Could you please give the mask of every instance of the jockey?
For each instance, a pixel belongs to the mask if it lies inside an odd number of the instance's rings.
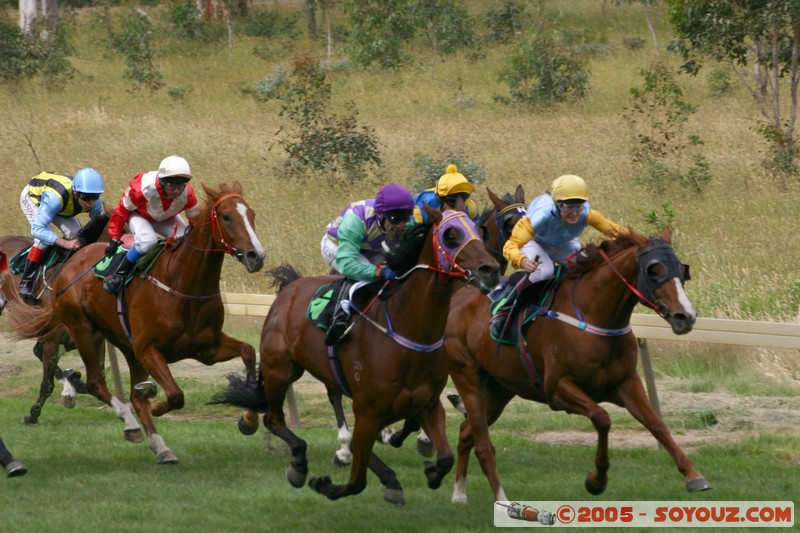
[[[471,197],[474,188],[464,175],[458,172],[456,165],[451,164],[447,168],[445,174],[441,176],[435,187],[418,193],[414,198],[415,207],[414,212],[415,223],[420,224],[428,221],[427,214],[424,209],[423,203],[442,211],[449,208],[453,209],[459,195],[463,198],[468,216],[477,224],[480,216],[476,203]]]
[[[14,477],[23,475],[27,473],[27,467],[22,463],[14,459],[11,453],[7,448],[0,437],[0,465],[2,465],[6,473],[7,477]]]
[[[157,245],[158,235],[167,236],[174,234],[177,238],[183,235],[187,227],[186,221],[179,214],[185,210],[189,220],[198,215],[200,211],[194,190],[189,183],[192,176],[188,162],[184,158],[174,155],[163,159],[157,171],[142,172],[136,175],[125,190],[109,221],[108,229],[111,240],[106,249],[106,255],[113,255],[119,246],[125,224],[127,223],[134,237],[134,244],[124,257],[115,273],[104,280],[103,289],[112,294],[118,292],[137,260]]]
[[[44,251],[50,246],[54,245],[73,251],[79,249],[81,245],[76,237],[82,226],[76,215],[87,212],[92,219],[103,213],[103,206],[99,196],[104,192],[103,178],[94,168],[85,168],[78,171],[74,177],[46,172],[42,172],[31,179],[21,193],[20,204],[23,213],[31,224],[31,231],[34,241],[23,270],[19,291],[22,298],[29,303],[36,303],[34,292]],[[59,237],[49,228],[52,223],[63,233],[64,238]]]
[[[321,252],[324,260],[333,270],[343,275],[349,280],[367,282],[377,280],[388,280],[394,278],[395,274],[385,263],[387,255],[397,246],[401,232],[408,225],[414,225],[413,215],[414,203],[411,193],[402,185],[390,184],[381,188],[374,199],[361,200],[350,204],[327,227],[321,242]],[[339,299],[326,342],[332,346],[346,328],[349,315],[349,306]],[[351,284],[345,283],[340,292],[342,297],[349,288]]]
[[[609,220],[601,213],[591,208],[588,201],[588,189],[584,180],[576,175],[562,175],[552,182],[551,191],[535,198],[527,208],[526,215],[518,221],[503,249],[504,256],[515,269],[523,269],[529,273],[528,280],[532,283],[552,278],[555,270],[554,262],[564,263],[582,248],[578,238],[588,225],[612,238],[626,231],[624,227]]]

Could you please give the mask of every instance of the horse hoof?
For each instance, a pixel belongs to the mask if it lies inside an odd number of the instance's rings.
[[[74,396],[61,396],[61,402],[63,406],[69,409],[74,408],[76,404],[76,401]]]
[[[431,489],[438,489],[441,485],[442,477],[438,475],[438,470],[436,466],[433,462],[429,461],[424,461],[424,469],[425,475],[428,480],[428,487]]]
[[[24,425],[34,425],[38,423],[38,418],[35,418],[31,416],[24,416],[23,421]]]
[[[417,449],[420,454],[425,457],[433,457],[435,449],[431,441],[427,439],[427,441],[417,439]]]
[[[139,443],[143,442],[144,438],[141,429],[132,429],[130,430],[125,430],[124,432],[125,440],[132,443]]]
[[[585,487],[588,492],[593,495],[599,495],[603,493],[606,487],[603,485],[598,484],[591,479],[591,477],[587,477],[585,483]]]
[[[257,426],[255,427],[248,425],[245,421],[243,417],[240,417],[237,424],[239,431],[244,435],[249,436],[255,434],[259,428]]]
[[[158,454],[157,459],[158,464],[178,464],[178,459],[171,450],[167,450]]]
[[[686,485],[687,489],[690,493],[708,490],[712,489],[712,486],[708,483],[706,479],[701,476],[697,478],[687,481]]]
[[[391,504],[398,506],[401,506],[405,504],[404,492],[400,489],[394,489],[386,488],[384,491],[384,500]]]
[[[290,464],[286,471],[286,475],[288,480],[293,487],[297,488],[301,488],[305,484],[306,478],[306,474],[298,471],[294,466]]]
[[[335,453],[333,457],[332,458],[332,464],[337,467],[345,467],[351,464],[352,460],[351,456],[349,460],[346,460],[341,458],[338,453]]]
[[[391,444],[391,438],[396,432],[396,430],[390,427],[384,427],[380,432],[376,440],[382,444]]]

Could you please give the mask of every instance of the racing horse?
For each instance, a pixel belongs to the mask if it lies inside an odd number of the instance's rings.
[[[688,268],[679,261],[671,245],[671,229],[665,228],[659,237],[647,238],[632,231],[619,235],[616,239],[586,246],[555,291],[550,306],[528,308],[536,317],[531,323],[526,315],[513,325],[519,332],[519,344],[498,343],[489,336],[489,300],[476,291],[466,289],[455,294],[446,330],[445,341],[449,372],[466,408],[467,416],[461,425],[457,449],[458,461],[452,502],[466,503],[466,477],[470,453],[473,448],[497,501],[507,500],[497,473],[494,449],[487,428],[497,420],[510,400],[516,396],[546,404],[553,410],[584,415],[591,421],[598,435],[594,469],[585,479],[585,488],[593,495],[601,494],[607,486],[608,456],[608,436],[611,425],[609,414],[598,403],[609,402],[625,408],[646,427],[670,455],[684,478],[688,492],[708,490],[711,486],[682,451],[651,404],[637,372],[638,345],[629,323],[634,308],[640,301],[652,307],[666,320],[676,335],[690,333],[697,315],[684,290],[684,282],[688,277]]]
[[[199,215],[191,220],[184,237],[165,243],[163,253],[143,277],[138,275],[117,296],[105,292],[99,279],[90,272],[104,256],[104,245],[96,244],[80,249],[66,265],[56,280],[50,305],[40,309],[28,307],[28,316],[18,313],[11,315],[15,333],[23,338],[34,338],[62,325],[68,330],[76,344],[87,371],[87,386],[91,394],[110,406],[124,423],[125,439],[134,442],[142,442],[142,425],[159,464],[177,463],[177,458],[157,431],[152,416],[161,416],[184,406],[184,393],[175,382],[168,364],[188,358],[210,365],[240,356],[249,375],[255,379],[256,355],[253,347],[222,332],[224,313],[220,292],[220,275],[225,255],[230,254],[251,273],[263,268],[265,251],[255,232],[254,223],[255,214],[242,195],[242,188],[238,181],[232,185],[222,184],[217,190],[203,185],[207,198]],[[131,402],[141,423],[141,427],[127,405],[111,395],[99,366],[99,344],[95,333],[100,333],[123,353],[130,371],[131,385]],[[156,400],[157,384],[162,387],[166,400]],[[147,380],[151,375],[156,383]]]
[[[59,329],[39,338],[33,348],[33,353],[42,363],[42,378],[37,399],[30,409],[30,413],[23,418],[24,424],[36,424],[42,411],[43,406],[53,393],[56,379],[62,386],[61,403],[68,408],[74,407],[76,392],[87,393],[86,386],[80,379],[80,373],[69,369],[62,371],[58,364],[60,346],[66,351],[74,350],[75,346],[65,328]],[[72,256],[72,252],[51,246],[49,253],[56,253],[55,260],[43,269],[36,292],[40,301],[48,301],[53,280],[60,272],[64,263]],[[0,236],[0,272],[10,268],[9,262],[15,255],[33,244],[33,238],[21,236]],[[99,241],[108,240],[105,228],[109,219],[106,213],[89,221],[78,233],[77,238],[83,246]],[[0,315],[5,305],[2,301],[5,293],[16,291],[20,280],[20,275],[8,275],[0,285]],[[101,354],[102,361],[105,354]],[[45,264],[49,263],[46,257]]]
[[[508,263],[503,254],[503,248],[515,225],[525,214],[527,206],[522,185],[518,185],[513,194],[507,193],[500,197],[487,187],[487,191],[491,204],[483,209],[477,223],[484,245],[489,253],[499,262],[501,274],[505,272]],[[349,442],[351,437],[341,405],[341,395],[331,398],[339,429],[340,449],[334,454],[333,461],[336,465],[349,464],[350,459]],[[415,421],[409,420],[398,430],[390,427],[383,430],[380,435],[380,442],[399,448],[408,436],[419,428]],[[429,458],[433,453],[432,442],[422,430],[416,440],[418,452]],[[463,412],[463,407],[457,394],[449,394],[448,398],[455,407]]]
[[[291,485],[299,488],[305,484],[308,472],[305,442],[287,427],[282,406],[288,389],[306,370],[323,383],[329,391],[339,390],[351,397],[355,419],[352,446],[353,458],[348,483],[335,485],[328,476],[310,478],[308,486],[332,500],[360,493],[366,487],[366,470],[380,462],[372,451],[380,430],[395,421],[409,419],[417,420],[431,437],[438,454],[435,462],[425,461],[425,471],[428,487],[436,489],[455,461],[445,433],[445,415],[439,396],[447,381],[442,339],[452,295],[465,282],[477,286],[476,292],[487,294],[499,281],[499,265],[484,248],[473,223],[465,213],[456,211],[439,212],[426,206],[430,219],[429,223],[405,230],[398,249],[388,257],[388,266],[398,273],[396,280],[371,284],[361,290],[373,289],[368,299],[352,311],[357,315],[350,331],[335,348],[328,349],[324,343],[325,333],[306,317],[307,309],[318,290],[337,278],[331,276],[299,277],[280,290],[265,320],[261,335],[259,387],[245,387],[245,383],[230,376],[228,389],[216,395],[211,402],[235,405],[250,410],[240,420],[240,426],[258,427],[256,412],[266,412],[263,419],[266,428],[286,442],[293,456],[286,474]],[[402,489],[390,469],[390,483],[379,474],[385,487],[384,498],[391,503],[402,504]]]

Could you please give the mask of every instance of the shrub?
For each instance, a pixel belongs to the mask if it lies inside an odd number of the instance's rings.
[[[491,9],[485,13],[485,24],[489,31],[488,40],[497,42],[506,43],[511,41],[517,33],[521,31],[523,26],[523,17],[525,13],[525,4],[517,0],[504,0],[502,5],[498,10]]]
[[[414,159],[415,172],[412,178],[412,190],[417,191],[433,188],[441,177],[446,171],[448,165],[453,164],[457,166],[459,173],[463,174],[473,185],[477,185],[486,179],[487,171],[478,164],[451,147],[445,147],[438,150],[434,155],[426,154],[415,154]]]

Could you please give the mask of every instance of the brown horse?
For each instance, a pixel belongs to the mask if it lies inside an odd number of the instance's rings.
[[[441,344],[452,294],[463,285],[458,280],[477,285],[479,292],[486,293],[499,282],[499,265],[488,253],[477,236],[475,226],[463,212],[428,210],[431,223],[411,228],[405,233],[399,249],[389,260],[389,266],[398,273],[397,279],[387,284],[373,284],[362,290],[375,289],[368,300],[354,311],[357,315],[350,332],[330,354],[324,343],[325,332],[314,325],[306,316],[307,309],[318,289],[336,278],[328,276],[300,278],[284,287],[277,295],[263,326],[261,340],[261,377],[263,388],[242,387],[243,383],[232,379],[229,388],[215,398],[215,402],[235,405],[256,411],[265,411],[264,425],[289,445],[293,459],[287,471],[289,482],[299,488],[305,483],[308,470],[305,442],[288,428],[284,420],[283,405],[288,387],[307,370],[324,384],[329,391],[340,390],[351,395],[355,420],[352,444],[353,458],[349,482],[335,485],[329,477],[315,477],[308,482],[312,488],[332,499],[360,493],[366,487],[366,471],[377,459],[372,452],[379,431],[396,420],[416,419],[431,437],[438,453],[436,463],[426,462],[425,474],[430,488],[437,488],[445,474],[452,468],[453,456],[445,435],[445,414],[439,397],[448,379]],[[258,419],[251,410],[239,423],[257,427]],[[384,498],[393,503],[402,503],[402,499],[393,497],[388,484]]]
[[[487,187],[487,192],[492,205],[483,209],[477,224],[485,249],[499,262],[501,275],[505,270],[508,264],[502,252],[503,246],[509,237],[514,226],[525,213],[526,207],[523,186],[518,184],[513,195],[507,193],[500,197]],[[352,457],[350,446],[352,435],[347,424],[342,403],[342,395],[336,390],[328,394],[337,420],[339,448],[334,454],[333,463],[338,466],[343,466],[351,463]],[[399,448],[410,434],[420,429],[419,424],[412,420],[406,420],[400,430],[388,427],[380,432],[379,442]],[[431,457],[434,452],[433,446],[423,429],[417,437],[417,449],[422,456]],[[450,400],[456,405],[461,405],[457,395],[449,395]]]
[[[43,406],[53,393],[56,379],[62,384],[61,403],[69,408],[74,407],[76,392],[87,393],[86,386],[80,379],[80,373],[69,369],[65,372],[58,366],[59,348],[63,347],[65,351],[74,350],[75,346],[65,328],[61,327],[37,339],[32,352],[42,363],[42,378],[37,399],[30,409],[30,414],[24,417],[23,422],[27,424],[36,424],[42,411]],[[52,285],[56,276],[61,272],[64,262],[72,256],[71,252],[51,247],[60,258],[44,269],[38,280],[35,292],[42,303],[49,301]],[[0,252],[6,259],[0,259],[0,273],[10,267],[8,261],[18,253],[33,244],[33,238],[20,236],[0,236]],[[109,239],[105,230],[109,217],[106,213],[91,220],[82,228],[77,237],[82,246]],[[21,275],[8,275],[0,285],[0,300],[4,294],[16,292]],[[2,313],[4,305],[0,305],[0,313]],[[100,360],[104,360],[103,352]]]
[[[256,353],[253,347],[223,333],[224,310],[219,289],[224,256],[229,253],[245,266],[249,273],[262,269],[265,252],[254,231],[254,213],[243,197],[239,181],[230,186],[222,184],[218,190],[203,186],[208,198],[200,215],[191,222],[184,237],[169,245],[144,278],[138,276],[117,296],[102,290],[102,282],[89,272],[104,256],[104,246],[99,244],[83,248],[67,263],[54,285],[54,298],[49,307],[32,309],[26,318],[19,312],[11,315],[16,332],[23,337],[34,338],[63,323],[74,339],[87,370],[87,385],[90,393],[112,407],[125,424],[125,437],[137,443],[142,440],[141,428],[126,404],[111,396],[99,367],[97,333],[101,334],[123,353],[128,363],[132,387],[130,398],[159,463],[174,463],[178,460],[157,432],[152,418],[183,407],[184,395],[171,374],[168,364],[190,358],[208,365],[241,357],[250,376],[255,376]],[[150,375],[163,388],[167,401],[155,400],[156,386],[147,380]]]
[[[697,314],[683,289],[684,269],[671,247],[671,232],[666,228],[659,238],[648,239],[633,232],[586,247],[555,292],[552,303],[547,309],[532,307],[528,310],[539,315],[525,330],[517,321],[513,327],[521,329],[519,345],[497,344],[489,334],[489,300],[476,291],[465,289],[455,295],[447,326],[445,342],[451,376],[462,398],[468,416],[461,425],[458,445],[458,463],[452,502],[466,502],[466,476],[470,452],[473,448],[497,500],[507,500],[496,470],[495,451],[489,437],[488,427],[497,420],[514,395],[547,404],[551,409],[584,415],[590,419],[598,434],[595,468],[586,479],[585,488],[594,495],[602,493],[607,485],[608,455],[608,435],[611,423],[608,413],[598,403],[609,402],[624,407],[647,428],[668,452],[687,481],[687,489],[691,492],[712,488],[680,449],[649,401],[637,371],[638,346],[630,327],[631,312],[640,300],[654,307],[678,335],[691,332]]]

